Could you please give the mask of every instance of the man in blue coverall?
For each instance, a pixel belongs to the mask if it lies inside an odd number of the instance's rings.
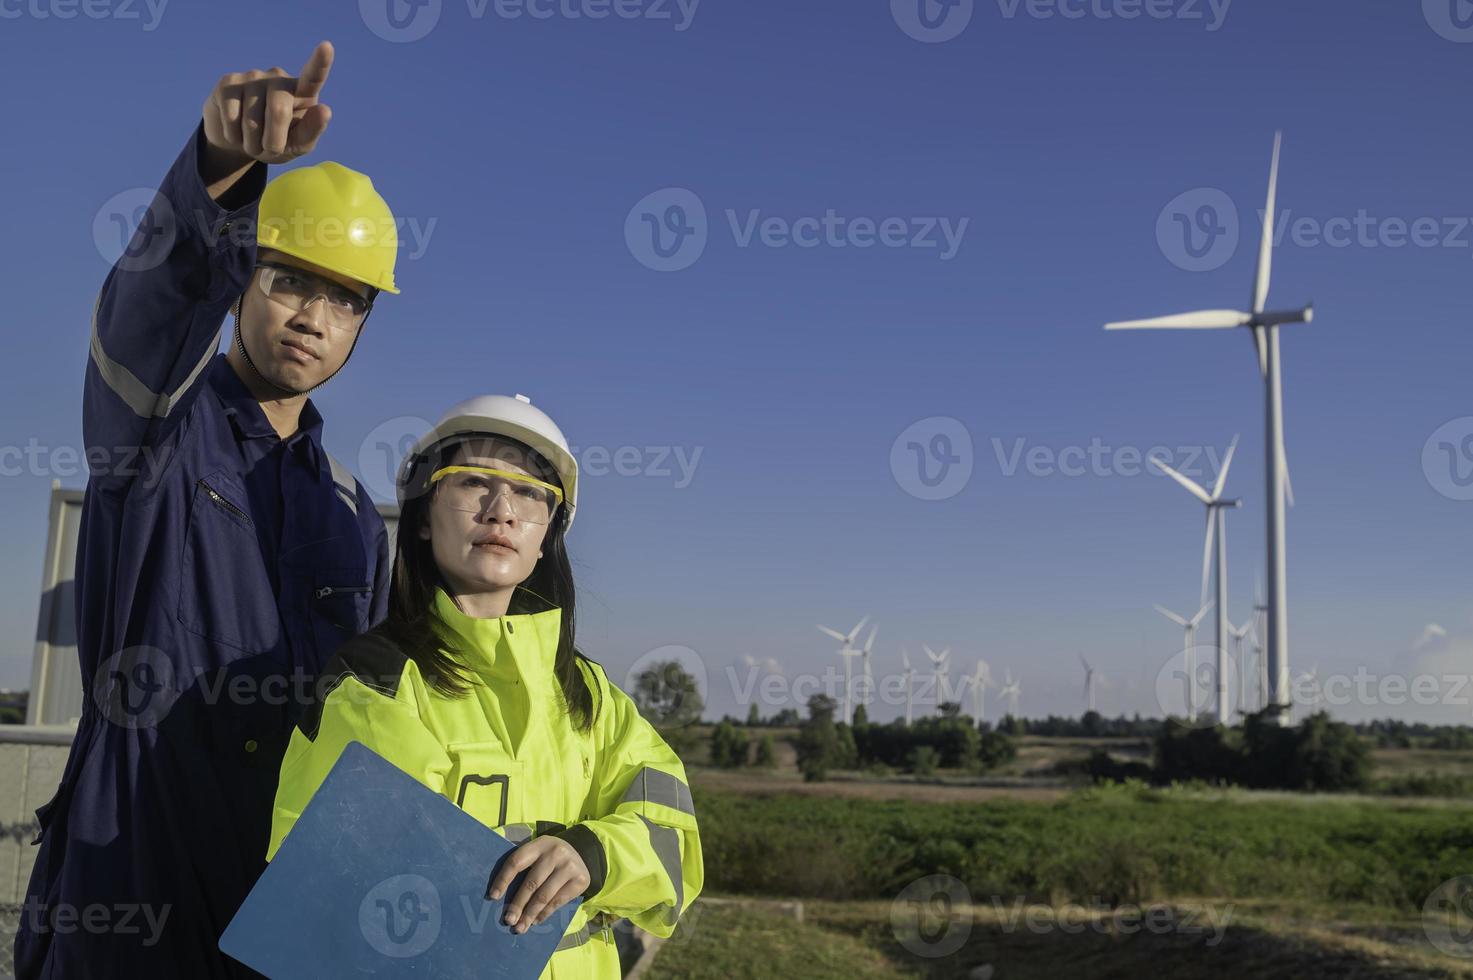
[[[76,571],[77,637],[86,698],[57,795],[37,812],[39,845],[15,943],[17,978],[203,978],[255,976],[217,951],[218,938],[264,868],[280,761],[296,718],[325,662],[340,643],[384,618],[390,563],[386,530],[368,493],[321,446],[322,419],[306,395],[346,364],[379,291],[392,291],[397,242],[392,215],[365,176],[334,163],[295,168],[267,184],[266,169],[312,152],[331,115],[318,99],[334,59],[331,44],[321,43],[297,78],[278,68],[223,76],[204,105],[202,122],[166,175],[147,216],[106,279],[94,310],[82,421],[90,471],[81,521]],[[217,354],[224,319],[233,311],[236,332],[229,355]]]

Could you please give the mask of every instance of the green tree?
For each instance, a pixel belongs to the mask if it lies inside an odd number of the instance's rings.
[[[936,749],[929,745],[921,745],[916,747],[911,751],[908,761],[908,767],[912,773],[921,776],[930,776],[934,774],[941,757]]]
[[[979,771],[986,772],[997,768],[1013,760],[1018,753],[1013,738],[1001,731],[989,731],[981,733],[977,754],[977,767]]]
[[[636,676],[629,695],[642,715],[655,727],[673,751],[685,759],[697,744],[692,728],[700,720],[704,707],[704,702],[695,679],[678,661],[671,660],[650,665]]]
[[[712,731],[710,753],[712,765],[725,768],[736,768],[746,765],[749,745],[749,736],[729,720],[724,719]]]
[[[764,734],[759,741],[757,747],[755,765],[764,768],[772,768],[776,766],[775,748],[772,736],[768,734]]]
[[[837,706],[834,700],[823,694],[815,694],[808,701],[809,718],[800,728],[797,740],[798,765],[806,782],[823,781],[839,753],[838,737],[833,718]]]

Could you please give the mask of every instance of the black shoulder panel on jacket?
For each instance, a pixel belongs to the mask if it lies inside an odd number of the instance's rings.
[[[345,677],[351,675],[365,685],[392,698],[396,695],[407,657],[395,643],[373,630],[346,641],[330,659],[317,683],[313,700],[302,714],[297,727],[311,740],[315,740],[320,724],[324,702]]]

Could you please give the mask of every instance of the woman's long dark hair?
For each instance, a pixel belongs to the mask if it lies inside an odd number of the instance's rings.
[[[396,550],[386,619],[372,630],[392,641],[419,666],[420,672],[437,692],[450,698],[467,696],[476,679],[467,662],[470,653],[433,611],[436,588],[445,587],[433,554],[432,544],[418,533],[428,523],[430,506],[439,485],[411,496],[403,504],[398,527]],[[575,648],[575,587],[565,543],[567,508],[559,507],[542,545],[542,555],[528,579],[514,590],[507,614],[535,613],[557,606],[563,611],[554,671],[575,730],[588,732],[594,721],[594,698],[576,661],[584,656]],[[451,461],[463,441],[439,448],[425,473]],[[555,472],[537,452],[504,436],[493,437],[519,447],[549,473]]]

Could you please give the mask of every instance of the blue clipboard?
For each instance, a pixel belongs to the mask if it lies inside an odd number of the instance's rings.
[[[499,901],[484,898],[500,862],[517,846],[359,743],[350,742],[219,940],[220,950],[273,980],[314,980],[325,977],[497,978],[501,980],[534,980],[543,972],[582,899],[574,899],[520,935],[501,922],[506,899],[515,895],[526,873],[519,874]]]

